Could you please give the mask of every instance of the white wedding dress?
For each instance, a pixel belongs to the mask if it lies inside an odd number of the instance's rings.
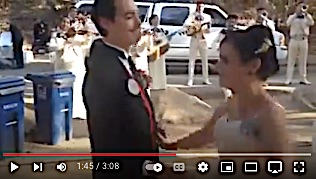
[[[219,119],[214,127],[214,137],[216,144],[219,153],[245,153],[243,154],[252,153],[258,153],[258,149],[262,144],[260,133],[260,121],[254,117],[249,119],[243,120],[228,120],[227,116],[223,116],[223,117]],[[268,159],[273,157],[272,156],[268,157],[251,156],[243,157],[233,157],[231,156],[227,157],[221,156],[220,159],[223,160],[233,160],[236,166],[242,166],[245,160],[255,161],[259,163],[260,167],[264,167]],[[295,178],[295,177],[291,172],[292,165],[290,160],[292,158],[286,158],[282,158],[284,164],[285,172],[280,176],[278,178],[286,179]],[[255,177],[262,179],[271,177],[261,168],[261,172]],[[245,178],[245,176],[242,172],[237,170],[235,176],[241,178]],[[219,176],[218,178],[223,178]]]

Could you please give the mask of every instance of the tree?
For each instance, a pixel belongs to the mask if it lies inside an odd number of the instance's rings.
[[[3,10],[7,10],[9,6],[9,4],[8,0],[1,0],[1,9]]]

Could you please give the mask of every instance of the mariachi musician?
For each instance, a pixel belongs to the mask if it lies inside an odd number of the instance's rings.
[[[86,69],[84,64],[85,56],[85,52],[88,47],[89,42],[90,42],[88,30],[84,29],[85,28],[80,29],[76,29],[74,26],[70,26],[69,19],[64,17],[62,22],[58,29],[56,36],[56,45],[58,45],[58,57],[55,63],[55,68],[58,70],[66,70],[71,72],[76,76],[73,86],[73,118],[80,119],[87,119],[85,106],[84,106],[82,94],[82,87],[85,73]]]
[[[164,54],[168,51],[169,47],[169,42],[165,36],[169,33],[160,28],[158,28],[158,25],[159,19],[157,15],[153,15],[149,18],[149,22],[152,33],[152,37],[153,42],[151,47],[150,48],[148,54],[150,55],[148,56],[149,62],[149,73],[152,78],[152,82],[151,89],[157,90],[161,89],[165,89],[167,84],[166,79],[166,70],[165,59]]]
[[[199,52],[201,58],[202,66],[203,80],[204,80],[203,84],[210,84],[208,77],[208,62],[207,47],[207,43],[205,38],[205,34],[210,32],[209,31],[211,21],[211,17],[203,12],[203,4],[200,2],[197,3],[196,11],[188,17],[188,19],[184,22],[188,29],[187,32],[187,36],[191,36],[190,46],[189,59],[189,77],[187,85],[192,87],[193,83],[194,73],[196,57],[197,57],[197,52]]]
[[[142,70],[147,73],[149,74],[148,60],[147,57],[148,50],[152,43],[152,37],[150,33],[148,31],[144,30],[142,31],[142,35],[139,41],[134,45],[130,47],[130,54],[135,65],[137,69]]]
[[[137,43],[137,44],[131,46],[129,52],[132,60],[135,64],[135,67],[139,70],[144,71],[142,72],[149,76],[148,52],[149,48],[151,47],[153,42],[151,33],[149,30],[143,29],[142,30],[142,35],[140,39]],[[150,94],[150,90],[148,88],[147,90],[148,94]]]

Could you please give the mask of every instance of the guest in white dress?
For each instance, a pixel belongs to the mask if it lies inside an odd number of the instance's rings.
[[[149,73],[152,78],[152,82],[151,89],[156,90],[166,89],[167,82],[166,79],[166,67],[164,54],[159,57],[161,58],[157,60],[152,62],[151,60],[149,63]],[[157,15],[154,15],[150,17],[149,22],[154,33],[154,38],[158,39],[165,38],[165,34],[164,31],[160,30],[156,30],[154,29],[159,29],[158,26],[158,24],[159,20]]]
[[[219,74],[221,86],[232,90],[234,94],[231,99],[221,106],[216,109],[213,115],[203,128],[184,138],[172,143],[168,142],[161,135],[162,143],[162,147],[168,149],[175,149],[180,148],[185,149],[202,147],[207,144],[214,142],[218,149],[220,160],[230,160],[234,161],[236,166],[242,166],[245,160],[253,160],[258,161],[260,166],[265,166],[268,159],[275,158],[270,153],[279,153],[278,159],[282,159],[285,170],[279,178],[289,179],[294,176],[291,171],[292,163],[288,157],[281,156],[281,153],[291,152],[291,149],[285,126],[285,109],[262,87],[262,82],[277,72],[278,66],[276,59],[276,50],[271,29],[262,25],[254,25],[243,31],[232,31],[228,33],[221,42],[220,47],[220,60],[217,65],[217,70]],[[270,173],[262,172],[255,176],[261,179],[268,178]],[[242,179],[246,176],[238,170],[235,175]],[[249,153],[259,153],[264,155],[258,156],[250,156]],[[238,153],[244,156],[233,156],[233,153]]]

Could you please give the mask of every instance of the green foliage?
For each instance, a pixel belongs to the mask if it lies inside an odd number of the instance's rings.
[[[69,9],[75,2],[74,0],[50,0],[50,6],[57,11],[61,11]]]

